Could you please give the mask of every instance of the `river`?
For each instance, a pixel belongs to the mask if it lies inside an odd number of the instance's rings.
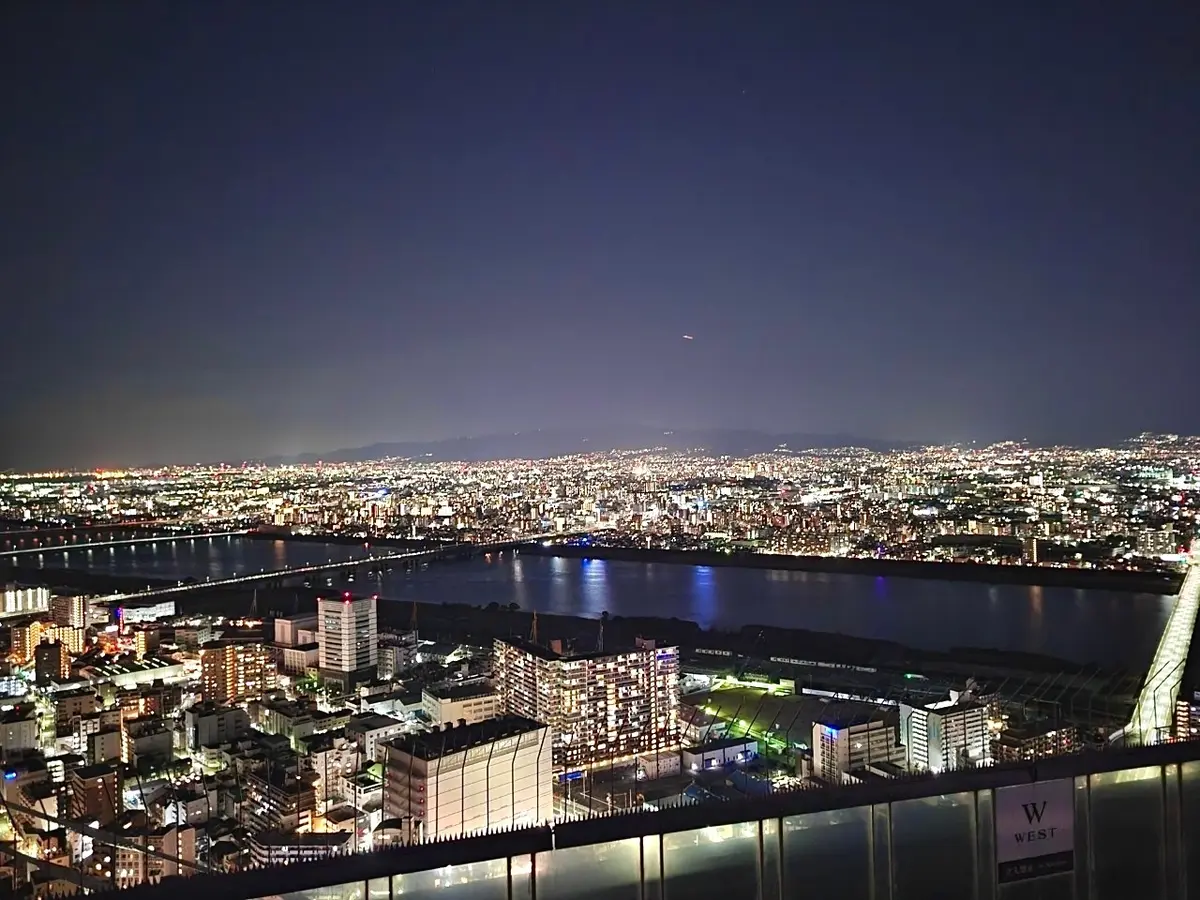
[[[391,571],[377,580],[360,573],[351,585],[338,575],[336,585],[398,601],[519,604],[524,610],[596,617],[601,614],[676,617],[698,622],[702,627],[735,628],[752,623],[844,633],[934,650],[970,646],[1046,654],[1083,663],[1139,669],[1147,667],[1174,602],[1170,597],[1099,590],[824,574],[817,573],[505,555]],[[365,555],[364,547],[223,537],[192,542],[140,545],[26,557],[22,563],[158,578],[214,578]]]

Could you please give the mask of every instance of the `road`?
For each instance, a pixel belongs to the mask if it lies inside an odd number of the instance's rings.
[[[1192,551],[1186,576],[1178,594],[1175,605],[1165,627],[1126,733],[1142,744],[1157,743],[1171,736],[1175,705],[1187,660],[1200,606],[1200,549]]]
[[[221,537],[242,536],[248,533],[244,530],[195,534],[163,535],[151,537],[80,543],[30,548],[0,552],[0,559],[43,554],[62,553],[85,549],[90,550],[132,545],[162,543],[171,543],[183,541],[208,539]]]
[[[563,535],[539,534],[486,545],[450,545],[429,550],[410,551],[361,557],[355,559],[292,567],[195,583],[153,589],[132,593],[111,595],[103,599],[108,603],[125,603],[210,590],[249,585],[286,578],[302,577],[345,569],[396,562],[408,562],[439,558],[469,549],[478,552],[490,552],[518,547],[542,540],[565,537]]]

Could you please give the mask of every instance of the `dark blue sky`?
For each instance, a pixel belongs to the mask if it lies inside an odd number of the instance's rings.
[[[1196,4],[1173,2],[505,3],[265,0],[94,3],[28,0],[0,11],[5,103],[0,137],[0,267],[5,363],[0,464],[23,467],[201,460],[528,429],[622,423],[856,433],[886,438],[1103,440],[1147,429],[1200,431],[1195,381],[1200,283],[1200,33]]]

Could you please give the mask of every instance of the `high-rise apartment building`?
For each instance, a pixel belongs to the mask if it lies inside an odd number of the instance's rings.
[[[11,631],[11,642],[10,657],[17,662],[22,664],[30,662],[33,658],[35,649],[40,642],[45,624],[39,621],[35,621],[12,626]]]
[[[572,770],[679,747],[678,647],[656,647],[653,642],[639,640],[635,648],[622,652],[568,653],[556,641],[548,648],[521,640],[497,639],[494,646],[495,682],[506,712],[549,725],[554,748],[553,761],[556,770]]]
[[[57,641],[39,644],[35,649],[35,677],[38,685],[47,685],[55,681],[69,681],[71,673],[71,663],[70,654],[65,644]]]
[[[222,704],[260,697],[264,692],[274,689],[276,685],[276,670],[267,648],[260,643],[230,644],[211,642],[200,648],[201,678],[204,700]]]
[[[940,701],[916,707],[901,703],[899,708],[901,741],[906,751],[906,764],[911,770],[938,772],[991,763],[991,744],[987,718],[987,707],[981,702],[958,698]]]
[[[115,767],[109,764],[99,764],[68,770],[67,777],[69,804],[69,815],[72,819],[93,821],[101,827],[111,825],[121,813],[123,808],[120,779]]]
[[[49,588],[41,586],[29,587],[9,584],[0,587],[0,618],[38,614],[45,613],[49,607],[51,593]]]
[[[88,624],[87,600],[82,596],[56,595],[50,599],[49,607],[52,619],[56,625],[68,628],[86,628]]]
[[[377,598],[373,596],[356,598],[348,592],[338,597],[322,598],[318,599],[318,665],[323,679],[347,690],[359,682],[370,680],[376,676],[378,659]]]

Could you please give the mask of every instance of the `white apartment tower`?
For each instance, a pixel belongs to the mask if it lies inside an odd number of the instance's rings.
[[[899,708],[901,740],[906,750],[906,764],[910,770],[938,772],[991,763],[991,745],[987,719],[987,709],[984,704],[973,700],[950,699],[915,707],[902,703]]]
[[[840,703],[832,705],[814,720],[812,741],[814,774],[830,784],[840,784],[848,773],[882,764],[903,764],[906,749],[898,743],[894,709],[889,715],[878,709],[855,703]]]
[[[355,598],[348,592],[338,596],[318,599],[318,664],[322,678],[347,690],[362,681],[370,680],[376,674],[378,655],[377,598],[373,596]]]

